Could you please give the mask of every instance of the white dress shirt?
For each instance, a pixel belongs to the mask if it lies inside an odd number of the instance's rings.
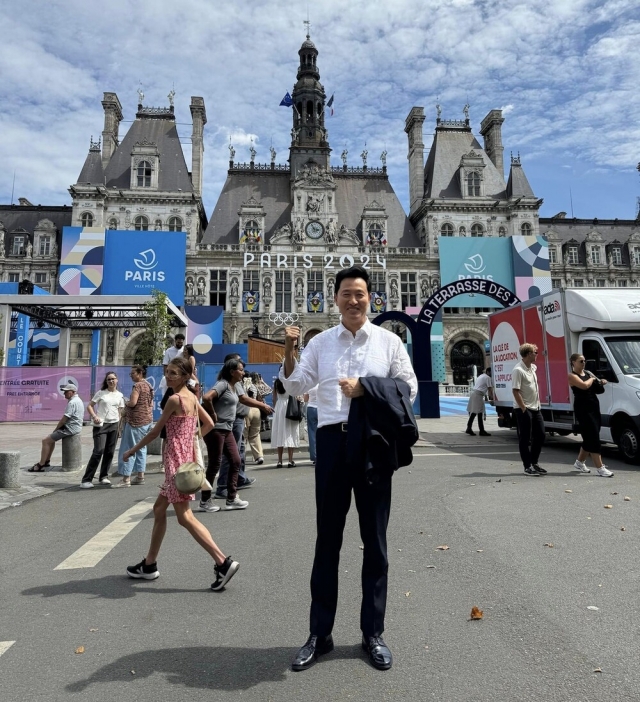
[[[411,389],[411,402],[415,399],[418,387],[417,380],[409,357],[400,338],[391,332],[368,321],[357,331],[355,336],[340,323],[336,326],[313,337],[302,353],[300,361],[295,363],[294,370],[288,378],[284,378],[284,364],[279,376],[288,393],[295,396],[303,394],[317,384],[318,427],[347,421],[351,402],[342,392],[338,381],[342,379],[368,377],[396,378],[407,382]]]

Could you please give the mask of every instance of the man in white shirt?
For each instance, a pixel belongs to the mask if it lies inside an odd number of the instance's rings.
[[[67,405],[63,417],[60,419],[53,432],[42,440],[40,460],[29,469],[28,472],[44,472],[50,465],[50,460],[55,447],[55,443],[62,439],[80,433],[82,430],[84,413],[84,404],[77,394],[77,387],[70,382],[61,388],[67,401]]]
[[[492,371],[490,367],[477,377],[474,387],[471,391],[466,411],[470,414],[466,429],[466,433],[470,435],[475,436],[472,426],[474,420],[477,414],[479,431],[480,436],[491,436],[484,428],[484,416],[485,408],[484,404],[487,393],[490,401],[493,402],[493,392],[491,375]]]
[[[183,350],[185,339],[184,333],[177,333],[174,338],[174,345],[166,349],[164,353],[162,362],[163,368],[163,375],[161,379],[159,387],[161,392],[164,394],[167,389],[166,379],[164,373],[169,363],[177,356],[183,354]]]
[[[316,468],[317,539],[311,582],[310,636],[293,661],[292,670],[304,670],[314,663],[318,656],[333,650],[332,632],[338,599],[338,565],[344,527],[353,491],[359,516],[361,537],[364,545],[362,576],[363,594],[361,612],[362,645],[374,667],[385,671],[392,666],[391,652],[382,638],[386,605],[388,564],[386,534],[391,502],[391,471],[372,486],[365,480],[364,465],[346,460],[347,428],[351,398],[365,395],[359,377],[393,378],[405,381],[410,387],[412,402],[417,393],[417,380],[408,355],[399,336],[369,322],[367,315],[370,302],[370,281],[366,269],[356,266],[337,273],[335,284],[335,301],[341,314],[341,323],[314,337],[305,348],[299,363],[295,360],[300,331],[298,327],[286,327],[285,332],[285,356],[280,378],[290,395],[301,395],[317,385],[318,422]]]
[[[539,351],[534,344],[525,343],[520,346],[519,351],[522,360],[515,365],[512,374],[512,391],[514,398],[514,413],[518,427],[519,437],[519,450],[524,468],[524,475],[539,476],[548,473],[545,469],[538,465],[538,461],[545,438],[545,429],[541,411],[537,378],[536,374],[537,366],[533,363]]]

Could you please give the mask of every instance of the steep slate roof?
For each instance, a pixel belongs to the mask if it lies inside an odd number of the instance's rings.
[[[425,198],[443,198],[462,199],[458,170],[462,157],[472,150],[482,158],[485,165],[483,170],[484,194],[487,198],[504,199],[506,192],[506,187],[504,176],[496,168],[468,127],[451,128],[438,126],[436,130],[425,168]]]
[[[291,220],[291,185],[289,172],[264,173],[256,172],[240,172],[231,170],[209,221],[202,243],[237,244],[239,237],[238,226],[239,218],[238,213],[243,203],[252,197],[262,205],[265,211],[265,239],[268,244],[273,232]],[[360,226],[363,209],[374,201],[384,206],[387,217],[387,232],[388,246],[421,247],[420,242],[391,185],[386,178],[346,175],[333,172],[333,176],[337,187],[335,204],[338,212],[340,225],[345,224],[348,229],[355,229],[361,238]]]
[[[100,150],[91,147],[77,181],[78,184],[104,185],[105,181],[105,175],[102,164],[102,159]]]
[[[632,234],[640,234],[640,220],[590,220],[573,218],[540,218],[539,223],[541,235],[545,236],[554,233],[564,242],[574,239],[579,242],[584,241],[589,234],[598,233],[602,238],[603,243],[607,245],[615,241],[622,244],[626,243]]]
[[[522,167],[520,163],[512,160],[508,183],[507,184],[507,197],[524,197],[535,198],[535,196]]]
[[[71,225],[72,211],[71,206],[42,206],[0,205],[0,221],[4,226],[5,230],[9,233],[17,229],[23,229],[32,234],[36,227],[41,220],[46,219],[52,221],[58,231],[61,232],[63,227]]]
[[[174,119],[165,119],[142,116],[135,119],[123,140],[112,156],[105,170],[107,187],[130,188],[131,180],[131,155],[136,142],[148,141],[156,144],[159,152],[160,168],[158,176],[158,191],[177,191],[192,192],[193,188],[177,131]]]

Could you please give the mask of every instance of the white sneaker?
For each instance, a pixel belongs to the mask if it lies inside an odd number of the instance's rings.
[[[597,469],[597,472],[600,477],[613,477],[614,473],[609,470],[608,469],[604,464],[601,468]]]
[[[587,467],[585,463],[578,460],[576,460],[574,464],[575,469],[576,469],[582,473],[589,473],[591,472],[589,468]]]
[[[199,503],[199,511],[211,513],[215,512],[220,511],[221,507],[215,504],[212,497],[205,502],[201,500]]]
[[[225,510],[240,510],[245,509],[249,504],[249,502],[241,499],[237,496],[233,501],[227,500],[225,504]]]
[[[94,484],[91,482],[84,482],[80,484],[80,488],[87,489],[89,489],[94,488]]]
[[[110,485],[111,483],[111,481],[107,478],[106,477],[99,480],[99,483],[103,485]]]

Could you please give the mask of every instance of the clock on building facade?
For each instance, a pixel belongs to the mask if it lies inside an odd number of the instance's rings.
[[[306,226],[305,230],[308,237],[315,240],[322,238],[324,231],[324,226],[318,221],[310,221]]]

